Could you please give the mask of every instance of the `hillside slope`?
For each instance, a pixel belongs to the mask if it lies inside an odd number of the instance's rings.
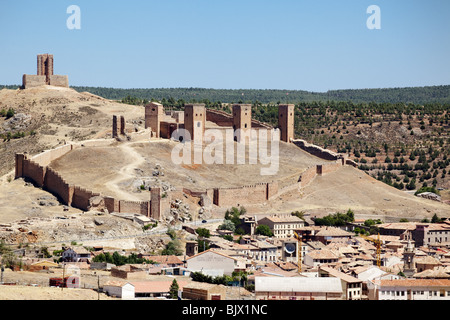
[[[0,175],[7,173],[13,168],[14,160],[14,154],[18,152],[26,152],[33,154],[55,147],[67,141],[79,141],[96,138],[103,138],[111,135],[113,115],[124,115],[129,129],[144,125],[144,111],[142,107],[126,105],[102,98],[86,92],[78,92],[73,89],[47,86],[22,90],[0,89],[0,109],[14,109],[15,115],[8,119],[0,116],[0,135],[4,137],[0,142],[0,161],[3,165],[0,169]],[[23,133],[24,137],[7,139],[8,133],[12,136],[19,133]]]

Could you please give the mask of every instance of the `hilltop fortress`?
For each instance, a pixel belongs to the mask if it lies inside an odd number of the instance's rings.
[[[183,111],[166,111],[161,103],[151,102],[144,107],[143,114],[145,130],[138,132],[126,127],[126,121],[124,116],[113,115],[110,138],[72,143],[68,142],[62,146],[33,156],[23,153],[16,154],[15,178],[22,177],[32,181],[35,185],[56,195],[62,203],[86,211],[94,208],[111,212],[140,214],[156,220],[162,220],[170,212],[172,200],[184,196],[194,198],[197,202],[210,203],[213,207],[225,209],[234,206],[252,206],[270,202],[288,192],[298,192],[316,177],[338,170],[342,166],[355,164],[344,156],[294,139],[294,104],[279,104],[277,129],[253,119],[250,104],[236,104],[232,106],[232,114],[217,110],[208,109],[202,104],[187,104]],[[265,130],[270,134],[279,129],[281,146],[280,157],[280,171],[278,175],[265,177],[257,176],[252,170],[252,164],[229,167],[219,165],[194,167],[184,166],[175,169],[166,176],[176,191],[163,190],[160,183],[155,183],[148,188],[149,192],[145,200],[145,193],[138,194],[140,198],[128,197],[126,192],[113,193],[111,183],[95,184],[96,178],[86,179],[91,181],[83,185],[72,182],[74,175],[69,172],[77,169],[66,163],[70,157],[76,158],[77,153],[87,149],[92,158],[91,171],[96,173],[108,167],[108,156],[102,159],[97,151],[117,153],[125,147],[132,151],[135,146],[144,149],[141,162],[148,161],[150,156],[168,166],[168,142],[172,147],[202,137],[207,129],[224,130],[233,130],[233,147],[252,144],[245,138],[250,130]],[[24,75],[24,89],[42,85],[68,86],[67,76],[53,76],[53,55],[38,55],[38,76]],[[184,182],[181,176],[182,169],[192,175],[198,174],[195,184]],[[190,137],[178,136],[175,141],[171,135],[181,129],[188,133]],[[102,176],[118,176],[119,172],[109,171]],[[201,179],[205,175],[202,170],[207,170],[212,178]],[[125,153],[122,165],[128,162]],[[119,190],[120,186],[116,184],[113,189]],[[85,166],[80,163],[75,166]]]
[[[44,85],[48,85],[60,87],[69,87],[68,79],[68,75],[54,75],[54,63],[53,55],[49,54],[39,54],[37,57],[37,75],[32,75],[24,74],[22,80],[22,88],[25,89]]]

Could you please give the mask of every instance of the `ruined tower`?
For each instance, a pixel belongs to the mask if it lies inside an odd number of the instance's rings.
[[[286,104],[284,105],[278,105],[278,124],[280,131],[280,140],[286,142],[290,142],[294,137],[294,104]]]
[[[234,104],[233,107],[233,129],[235,132],[234,139],[238,142],[243,142],[244,138],[247,134],[250,138],[251,122],[252,117],[251,104]]]
[[[151,128],[152,133],[154,131],[155,137],[159,138],[160,136],[160,124],[164,117],[164,108],[162,104],[154,102],[151,102],[145,106],[145,128]]]
[[[157,187],[152,187],[150,190],[150,217],[156,220],[160,220],[161,218],[161,189]]]
[[[185,130],[189,132],[192,140],[202,141],[205,130],[206,116],[205,104],[189,104],[185,105],[184,114],[184,122]]]
[[[50,76],[53,75],[53,55],[49,54],[41,54],[37,56],[37,75],[44,76],[46,77],[46,84],[50,86]]]
[[[46,85],[49,85],[63,87],[69,87],[67,75],[54,75],[54,60],[52,54],[39,54],[37,57],[37,75],[30,75],[24,74],[22,88],[26,89],[28,88]]]

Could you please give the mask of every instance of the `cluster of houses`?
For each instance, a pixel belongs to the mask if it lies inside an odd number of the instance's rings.
[[[356,221],[341,227],[317,226],[308,217],[301,219],[296,216],[279,214],[260,218],[244,216],[243,221],[254,225],[249,229],[254,231],[256,225],[267,225],[274,235],[270,236],[251,234],[240,236],[233,235],[235,241],[223,236],[231,234],[223,230],[213,230],[207,239],[209,249],[205,250],[194,240],[185,242],[185,253],[180,256],[160,256],[141,254],[137,256],[154,262],[119,266],[108,263],[93,262],[93,257],[105,251],[101,248],[92,248],[88,251],[81,247],[66,248],[61,254],[61,260],[66,265],[76,266],[81,269],[108,270],[113,280],[102,283],[102,290],[108,294],[122,299],[145,297],[167,297],[174,278],[178,279],[179,297],[183,299],[206,300],[230,299],[228,288],[222,285],[194,281],[188,276],[199,272],[212,278],[246,274],[246,288],[253,292],[245,297],[260,300],[450,300],[450,222],[432,223],[386,223],[377,225],[378,234],[370,236],[361,236],[354,233],[355,228],[364,229],[363,221]],[[33,270],[55,267],[50,261],[33,263]],[[149,281],[149,275],[156,277]]]
[[[186,268],[191,271],[198,271],[211,275],[230,274],[234,271],[247,271],[249,284],[254,285],[255,299],[308,300],[319,299],[337,300],[450,300],[450,221],[438,223],[422,223],[410,222],[377,224],[378,234],[370,236],[359,236],[353,231],[357,228],[364,229],[364,221],[355,221],[339,227],[316,226],[310,218],[303,219],[290,215],[274,215],[265,217],[257,221],[248,217],[242,219],[246,221],[254,221],[257,225],[266,224],[273,233],[272,237],[253,235],[241,236],[238,242],[223,241],[219,234],[210,238],[210,250],[195,254],[195,243],[191,243],[191,256],[186,259]]]

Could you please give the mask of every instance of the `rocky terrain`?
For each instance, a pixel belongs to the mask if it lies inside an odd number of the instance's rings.
[[[27,152],[32,155],[67,142],[111,137],[112,115],[123,115],[126,120],[126,131],[133,132],[143,130],[144,120],[143,106],[130,106],[86,93],[79,93],[71,89],[46,86],[27,90],[12,90],[4,89],[0,91],[0,109],[15,109],[12,117],[0,117],[0,133],[4,137],[0,142],[1,177],[0,182],[0,239],[10,244],[52,245],[56,247],[74,242],[87,246],[101,245],[106,247],[155,252],[162,249],[170,239],[164,232],[164,228],[184,222],[193,222],[213,218],[222,218],[225,208],[215,208],[206,198],[201,202],[182,193],[183,185],[210,187],[217,179],[219,184],[232,183],[242,185],[247,173],[249,178],[254,172],[244,172],[246,168],[227,168],[214,172],[211,167],[184,166],[182,174],[171,167],[170,159],[160,158],[170,142],[152,145],[136,141],[121,143],[109,148],[98,148],[93,158],[86,148],[70,154],[63,160],[51,164],[59,170],[64,168],[67,178],[98,191],[107,190],[128,200],[148,200],[148,186],[157,181],[165,191],[175,192],[171,205],[171,215],[164,217],[159,234],[156,229],[146,233],[141,225],[131,219],[97,211],[83,212],[77,209],[61,205],[54,196],[21,179],[14,180],[14,153]],[[266,202],[245,209],[251,214],[302,211],[316,216],[353,209],[357,217],[380,217],[384,220],[397,221],[401,218],[416,219],[430,218],[435,213],[442,217],[450,216],[449,206],[443,203],[415,196],[387,185],[352,167],[344,167],[336,172],[315,178],[307,187],[298,192],[287,193],[271,202]],[[312,160],[308,156],[306,162],[298,155],[304,152],[290,146],[284,149],[286,166],[280,171],[288,177],[297,166],[307,166]],[[189,236],[182,233],[181,239]]]

